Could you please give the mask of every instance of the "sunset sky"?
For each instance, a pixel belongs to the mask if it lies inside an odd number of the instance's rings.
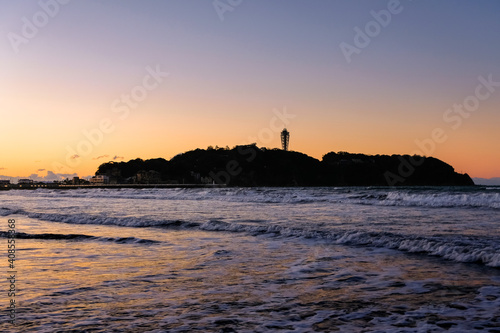
[[[279,132],[285,125],[290,132],[290,148],[320,159],[329,151],[374,154],[425,154],[439,158],[472,177],[500,177],[500,1],[364,0],[177,0],[173,1],[89,0],[61,0],[17,1],[0,0],[0,177],[30,177],[51,180],[77,173],[81,177],[93,175],[100,164],[111,160],[125,161],[139,157],[144,159],[162,157],[169,159],[181,152],[209,146],[232,146],[256,142],[258,146],[280,147]]]

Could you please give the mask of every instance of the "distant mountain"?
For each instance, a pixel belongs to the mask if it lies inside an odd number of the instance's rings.
[[[492,178],[488,179],[484,178],[473,178],[474,183],[477,185],[481,185],[496,186],[500,186],[500,177],[495,177],[497,178]]]
[[[198,149],[179,154],[169,161],[161,158],[147,160],[137,159],[126,162],[110,162],[100,165],[96,173],[110,177],[110,181],[116,183],[216,183],[231,186],[450,186],[457,185],[462,186],[475,185],[467,174],[457,174],[451,166],[435,158],[404,155],[369,155],[331,152],[323,156],[321,161],[299,152],[260,148],[255,145],[247,145],[230,148],[218,148]]]

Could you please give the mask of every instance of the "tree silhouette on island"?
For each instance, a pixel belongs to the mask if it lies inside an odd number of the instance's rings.
[[[111,184],[217,184],[231,186],[469,186],[475,184],[468,175],[455,172],[453,167],[438,159],[430,157],[403,155],[375,155],[353,154],[345,152],[331,152],[324,155],[321,161],[302,153],[277,149],[260,148],[253,144],[233,147],[198,149],[179,154],[168,161],[162,158],[143,160],[138,158],[127,162],[118,162],[110,161],[99,166],[96,175],[107,175]]]

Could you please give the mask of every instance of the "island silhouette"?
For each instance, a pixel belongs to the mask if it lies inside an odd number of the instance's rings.
[[[436,158],[413,155],[376,155],[354,154],[346,152],[330,152],[324,155],[321,161],[299,152],[265,148],[252,144],[233,147],[198,149],[179,154],[169,160],[162,158],[144,160],[139,158],[124,162],[111,161],[100,165],[95,174],[110,184],[212,184],[247,187],[252,186],[399,186],[469,186],[475,184],[468,174],[457,173],[452,166]]]

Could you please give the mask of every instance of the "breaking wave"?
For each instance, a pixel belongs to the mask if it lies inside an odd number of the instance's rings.
[[[174,220],[158,220],[133,217],[117,217],[91,216],[84,214],[72,214],[68,215],[40,213],[29,213],[28,217],[54,222],[81,224],[112,225],[130,227],[158,227],[172,229],[195,229],[214,232],[230,232],[247,233],[251,235],[265,235],[281,237],[295,237],[320,240],[332,244],[355,246],[367,246],[393,249],[413,253],[418,253],[441,257],[445,259],[466,263],[481,263],[491,267],[500,267],[500,245],[496,238],[488,239],[464,235],[428,236],[420,236],[386,232],[368,232],[356,230],[328,230],[316,229],[312,227],[296,228],[275,224],[263,225],[232,223],[216,220],[212,220],[202,223]],[[40,234],[36,235],[17,233],[15,237],[22,238],[57,239],[66,240],[91,240],[110,241],[118,243],[151,243],[155,241],[141,240],[133,237],[123,238],[104,238],[85,235],[72,234],[68,235],[54,234]],[[0,237],[7,237],[7,232],[0,232]]]
[[[500,209],[500,188],[486,188],[478,187],[450,188],[446,191],[440,189],[424,188],[378,188],[373,188],[244,188],[186,189],[182,188],[174,189],[84,189],[66,190],[40,189],[24,194],[38,198],[59,198],[63,197],[92,199],[99,198],[113,199],[156,200],[225,201],[247,203],[282,204],[342,203],[369,205],[400,206],[413,207],[446,208],[454,207]],[[0,216],[4,216],[5,212],[0,209]]]
[[[408,229],[390,229],[394,232],[372,231],[369,216],[354,230],[349,219],[342,222],[341,230],[338,224],[316,223],[301,222],[301,218],[316,209],[327,213],[330,206],[338,207],[338,211],[346,211],[348,216],[358,215],[359,205],[438,208],[462,208],[475,215],[474,208],[489,212],[484,226],[480,220],[476,220],[475,228],[498,228],[496,210],[500,208],[500,188],[483,188],[479,187],[457,188],[359,188],[228,188],[206,189],[106,189],[52,190],[42,189],[33,191],[15,192],[0,208],[0,216],[22,215],[41,220],[74,224],[105,225],[141,228],[150,227],[170,229],[192,229],[215,232],[236,232],[258,235],[307,238],[334,244],[377,247],[424,254],[464,263],[474,262],[493,267],[500,267],[500,244],[493,234],[482,233],[483,236],[474,236],[468,232],[468,224],[464,223],[456,229],[442,235],[414,234]],[[123,207],[123,212],[94,211],[90,214],[64,207],[55,211],[43,205],[38,208],[32,206],[31,202],[43,202],[45,197],[59,199],[69,197],[71,204],[80,203],[87,209],[93,204],[111,198],[110,202],[125,199],[118,207]],[[239,210],[242,206],[250,210],[254,207],[270,204],[264,211],[267,215],[255,216],[255,223],[248,219],[240,220],[237,214],[213,211],[213,202],[237,202],[237,205],[222,205],[224,209]],[[286,216],[282,219],[273,216],[274,212],[284,212],[298,205],[303,208],[298,215],[293,215],[289,224]],[[192,216],[176,210],[178,203],[172,200],[193,200],[188,206],[193,208]],[[42,234],[42,239],[69,239],[85,240],[85,235],[66,235]],[[15,195],[27,197],[29,202],[18,209]],[[136,239],[124,239],[116,237],[110,240],[116,242],[140,242]],[[167,218],[171,211],[176,211],[172,217],[180,216],[186,220]],[[144,199],[165,201],[144,204]],[[251,214],[241,218],[254,218]]]
[[[90,215],[82,213],[80,214],[67,214],[45,213],[28,213],[27,217],[53,222],[57,222],[77,224],[85,224],[110,225],[128,227],[154,227],[177,228],[190,228],[198,226],[199,223],[176,220],[161,220],[149,219],[142,217],[111,217],[103,215]]]
[[[449,208],[457,207],[484,208],[500,209],[500,193],[429,193],[425,194],[406,192],[398,192],[389,192],[384,198],[380,199],[380,204],[394,206],[407,206]]]
[[[211,231],[245,232],[253,234],[270,234],[288,237],[292,236],[323,240],[333,244],[357,246],[369,246],[399,250],[412,253],[418,253],[441,257],[445,259],[466,263],[481,263],[491,267],[500,267],[500,246],[496,239],[487,240],[466,236],[455,236],[451,237],[439,236],[430,237],[407,235],[384,232],[340,231],[324,231],[282,227],[278,225],[258,226],[230,223],[219,221],[210,221],[201,225],[199,229]]]

